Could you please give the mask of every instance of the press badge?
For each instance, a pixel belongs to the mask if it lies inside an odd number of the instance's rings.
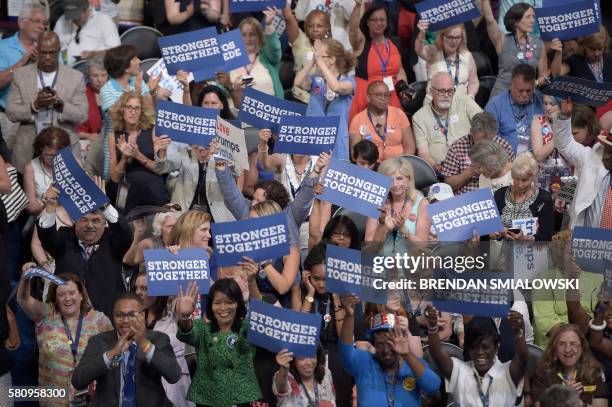
[[[394,87],[393,78],[389,76],[387,76],[383,78],[383,81],[387,86],[390,92],[394,91]]]

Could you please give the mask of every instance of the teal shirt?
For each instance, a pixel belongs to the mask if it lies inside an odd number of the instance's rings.
[[[16,34],[8,38],[0,40],[0,71],[4,71],[8,69],[20,60],[27,52],[21,45],[19,38],[19,31]],[[1,89],[0,90],[0,106],[5,110],[8,95],[10,90],[10,85],[8,85]]]
[[[284,91],[280,79],[279,70],[282,54],[281,44],[278,36],[276,32],[266,35],[265,44],[259,55],[259,61],[269,72],[272,79],[274,91],[274,96],[278,98],[284,99]]]

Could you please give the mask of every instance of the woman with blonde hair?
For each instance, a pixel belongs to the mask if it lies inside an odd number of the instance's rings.
[[[475,61],[471,53],[467,48],[466,30],[463,24],[456,25],[445,28],[436,33],[436,42],[432,45],[425,45],[425,35],[430,23],[426,20],[420,20],[417,26],[420,30],[415,42],[415,50],[420,57],[425,60],[427,65],[428,88],[429,93],[431,79],[437,72],[448,72],[454,80],[455,92],[456,95],[468,95],[474,98],[479,88],[479,83]]]
[[[175,224],[172,228],[168,236],[168,245],[177,245],[181,248],[200,248],[209,249],[208,244],[211,238],[210,229],[210,225],[211,217],[209,213],[197,210],[189,210],[181,215],[177,220]]]
[[[137,206],[148,205],[160,206],[168,202],[170,198],[163,179],[156,171],[153,147],[153,137],[151,129],[154,123],[154,115],[147,104],[143,103],[143,97],[135,92],[125,92],[109,111],[113,124],[114,133],[109,135],[110,171],[112,181],[119,184],[117,195],[121,196],[121,183],[127,183],[127,195],[123,208],[126,213]]]
[[[550,342],[539,362],[538,367],[532,379],[531,388],[534,400],[538,399],[541,393],[547,388],[555,384],[562,384],[573,388],[579,393],[581,400],[589,406],[596,407],[608,406],[608,391],[606,385],[603,381],[603,369],[591,353],[587,339],[578,326],[573,324],[566,324],[559,327],[553,334]]]
[[[149,249],[156,249],[165,247],[169,245],[169,234],[182,212],[172,211],[164,211],[156,214],[153,219],[152,226],[152,236],[144,239],[145,225],[145,219],[138,219],[134,221],[133,236],[133,242],[130,248],[123,257],[123,262],[128,265],[138,265],[144,261],[144,250]]]
[[[427,201],[421,192],[415,188],[414,171],[409,161],[401,157],[395,157],[385,161],[379,166],[378,173],[392,177],[392,182],[388,199],[383,208],[380,219],[369,218],[366,224],[365,241],[385,242],[385,250],[393,248],[394,253],[402,248],[397,246],[402,241],[427,241],[431,224],[426,212]]]

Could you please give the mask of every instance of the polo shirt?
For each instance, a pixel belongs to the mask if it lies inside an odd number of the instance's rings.
[[[355,348],[352,344],[346,344],[339,340],[339,347],[342,364],[345,370],[354,377],[357,387],[357,402],[358,406],[381,407],[388,407],[388,395],[393,394],[393,407],[400,407],[421,406],[420,393],[435,394],[440,386],[441,380],[421,358],[421,362],[425,365],[425,371],[419,379],[404,360],[402,361],[394,386],[392,377],[388,374],[384,374],[374,355],[367,351]]]
[[[0,71],[5,71],[20,60],[28,51],[22,47],[19,38],[19,31],[16,34],[8,38],[0,40]],[[10,84],[0,90],[0,105],[4,110],[6,107],[6,103],[10,88]]]

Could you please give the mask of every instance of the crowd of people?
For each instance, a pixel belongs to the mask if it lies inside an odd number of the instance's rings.
[[[248,170],[218,158],[219,144],[187,145],[155,131],[155,104],[172,96],[159,77],[141,71],[138,47],[120,43],[116,0],[65,0],[24,3],[18,18],[18,31],[0,41],[0,334],[0,406],[356,406],[531,406],[550,407],[607,406],[612,390],[612,294],[602,275],[588,276],[567,251],[574,227],[612,229],[612,101],[596,108],[541,93],[555,76],[565,75],[595,82],[612,82],[612,56],[605,19],[598,32],[570,40],[545,42],[540,38],[533,4],[514,0],[476,0],[482,17],[432,33],[428,20],[419,20],[414,0],[385,1],[347,0],[299,0],[257,12],[231,14],[228,0],[145,0],[144,21],[167,36],[207,27],[239,30],[250,63],[196,83],[186,71],[175,74],[183,89],[182,104],[219,110],[221,119],[236,120],[246,88],[306,105],[306,116],[340,116],[333,150],[317,155],[275,153],[275,129],[244,126],[249,139]],[[326,282],[326,252],[329,244],[359,250],[375,245],[386,255],[404,252],[413,244],[438,241],[427,206],[480,189],[491,189],[504,230],[470,239],[492,247],[507,242],[550,243],[544,276],[580,280],[580,289],[539,291],[536,295],[516,290],[507,317],[490,317],[437,310],[431,298],[410,290],[390,291],[386,303],[366,302],[355,295],[329,292]],[[212,241],[211,225],[283,213],[287,217],[289,249],[287,255],[259,263],[248,256],[234,266],[219,266]],[[315,356],[302,358],[285,349],[275,353],[247,341],[250,299],[321,316],[321,328]],[[344,160],[391,178],[389,193],[378,218],[366,218],[322,199],[324,175],[332,159]],[[174,254],[189,247],[208,251],[211,287],[204,296],[195,282],[185,282],[173,296],[148,296],[145,254],[147,249],[165,249]],[[74,220],[60,204],[60,187],[54,183],[54,156],[67,147],[111,203]],[[66,397],[19,401],[8,397],[10,387],[31,386],[67,389]],[[45,269],[66,283],[59,286],[39,277],[23,278],[35,267]],[[516,220],[533,221],[532,230],[516,227]],[[84,71],[71,66],[85,61]]]

